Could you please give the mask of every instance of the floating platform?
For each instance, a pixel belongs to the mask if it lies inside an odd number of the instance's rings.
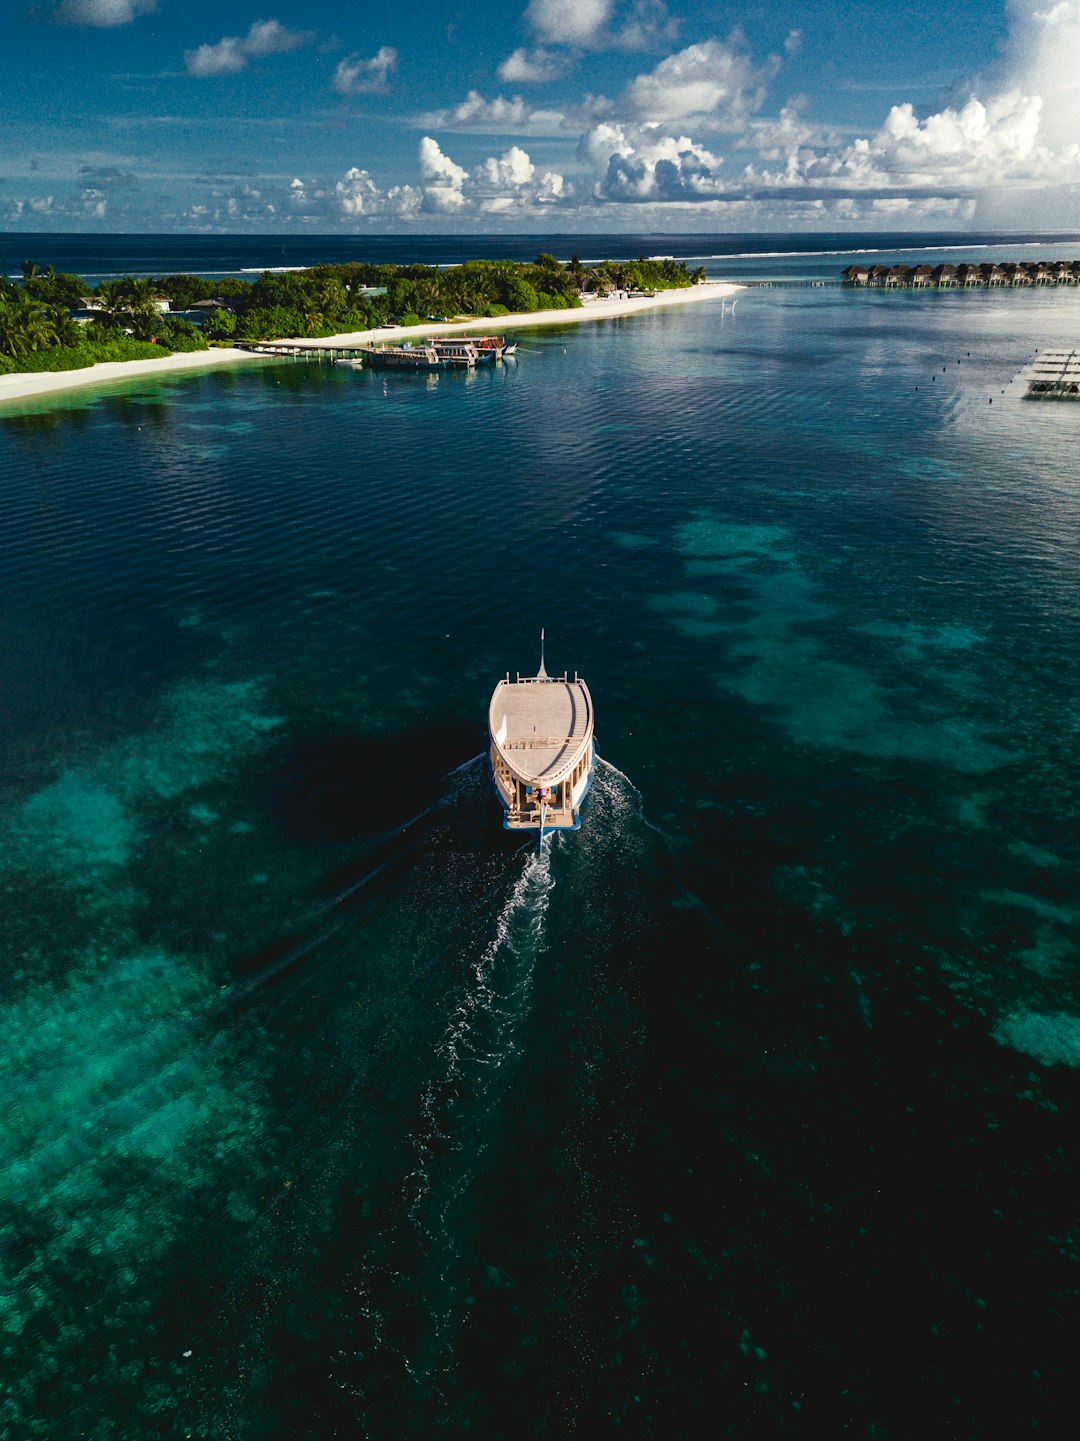
[[[1028,382],[1027,399],[1053,399],[1080,400],[1080,350],[1041,350],[1023,373]]]

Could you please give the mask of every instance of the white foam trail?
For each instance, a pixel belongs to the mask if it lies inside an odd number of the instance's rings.
[[[500,1092],[494,1083],[498,1072],[518,1050],[516,1034],[526,1016],[535,964],[544,944],[545,923],[555,882],[551,872],[551,843],[547,840],[542,851],[530,851],[495,922],[493,935],[471,967],[471,973],[437,1049],[439,1080],[425,1086],[422,1096],[422,1126],[414,1139],[417,1161],[403,1188],[410,1220],[427,1253],[434,1274],[427,1291],[431,1330],[422,1354],[412,1360],[417,1374],[431,1379],[449,1364],[449,1344],[460,1290],[453,1277],[460,1257],[452,1212],[471,1185],[489,1138],[486,1123],[498,1105]]]
[[[531,982],[533,966],[542,941],[543,928],[554,883],[550,869],[551,836],[546,837],[543,850],[530,854],[496,923],[495,935],[474,968],[472,984],[452,1017],[440,1052],[448,1059],[448,1080],[460,1078],[471,1059],[482,1065],[500,1066],[514,1048],[506,1045],[519,1009],[517,1002],[524,1000]]]

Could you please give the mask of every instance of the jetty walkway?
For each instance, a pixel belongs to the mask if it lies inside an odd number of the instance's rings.
[[[357,358],[371,348],[372,342],[361,344],[338,344],[316,341],[304,342],[267,340],[263,341],[237,341],[234,348],[255,354],[278,355],[334,361],[346,358]]]

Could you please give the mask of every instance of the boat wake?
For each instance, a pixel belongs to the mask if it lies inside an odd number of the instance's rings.
[[[490,1142],[492,1125],[510,1082],[501,1074],[521,1048],[520,1030],[528,1015],[534,967],[545,946],[545,924],[555,883],[551,866],[554,837],[548,836],[540,849],[527,854],[493,925],[491,937],[478,956],[467,964],[467,978],[436,1049],[437,1077],[422,1088],[421,1124],[413,1140],[417,1163],[402,1187],[408,1215],[434,1274],[428,1294],[430,1333],[426,1345],[409,1370],[432,1378],[449,1364],[461,1288],[460,1213],[469,1209],[469,1191],[482,1169],[482,1158]]]

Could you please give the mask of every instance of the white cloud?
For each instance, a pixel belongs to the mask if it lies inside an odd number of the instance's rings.
[[[477,184],[496,191],[503,191],[520,188],[527,185],[535,176],[535,167],[527,153],[519,147],[511,146],[501,158],[490,157],[476,167],[473,177]]]
[[[54,196],[49,195],[19,199],[14,199],[9,202],[9,217],[13,220],[18,220],[28,215],[33,216],[48,215],[63,211],[64,207],[56,202]]]
[[[382,46],[373,57],[366,59],[354,54],[341,60],[334,71],[333,88],[341,94],[374,93],[387,91],[389,74],[398,68],[398,52],[391,46]]]
[[[732,127],[744,124],[748,113],[759,108],[766,97],[766,79],[777,72],[775,63],[764,72],[754,65],[739,36],[735,35],[728,43],[710,40],[690,46],[666,58],[650,73],[639,75],[628,87],[624,103],[636,117],[647,123],[666,123],[707,118],[710,123]]]
[[[758,116],[779,59],[757,68],[737,35],[726,43],[713,40],[687,47],[636,78],[607,113],[600,112],[581,140],[578,155],[593,172],[592,194],[598,203],[710,206],[796,207],[795,216],[815,206],[827,207],[835,218],[885,221],[887,215],[904,215],[909,221],[963,219],[985,198],[1080,183],[1080,0],[1060,0],[1043,12],[1035,0],[1015,0],[1009,64],[998,67],[997,83],[928,115],[919,115],[911,103],[894,104],[877,132],[850,142],[806,121],[804,99],[792,99],[773,119]],[[725,156],[703,146],[702,135],[728,134]],[[794,32],[786,48],[797,49]]]
[[[99,219],[105,216],[108,202],[108,198],[104,191],[90,187],[85,187],[80,191],[79,198],[80,204],[85,214],[93,218]]]
[[[1050,145],[1064,146],[1080,137],[1080,0],[1045,0],[1044,5],[1035,0],[1010,0],[1009,11],[1010,19],[1009,36],[1002,65],[1002,88],[1017,87],[1027,94],[1037,95],[1042,99],[1041,138]]]
[[[291,32],[276,20],[271,19],[252,23],[244,43],[247,53],[255,58],[294,49],[309,43],[314,37],[313,32]]]
[[[378,208],[381,197],[380,192],[368,172],[357,167],[353,167],[348,170],[343,178],[335,184],[335,192],[341,212],[347,216],[356,216],[371,213]]]
[[[419,158],[421,177],[428,182],[448,185],[455,188],[461,188],[469,173],[443,153],[438,143],[431,136],[424,136],[419,143]]]
[[[447,156],[432,137],[425,136],[418,147],[422,194],[422,208],[425,212],[447,215],[506,213],[560,202],[571,194],[570,188],[560,174],[550,171],[539,175],[529,155],[518,146],[512,146],[500,156],[486,158],[470,172]]]
[[[276,20],[270,19],[253,23],[245,37],[227,36],[214,44],[205,44],[185,52],[185,63],[188,74],[198,79],[233,73],[243,70],[251,59],[294,50],[310,43],[314,38],[314,32],[292,32]]]
[[[243,41],[238,37],[225,37],[214,45],[205,44],[185,53],[185,63],[188,74],[200,78],[238,72],[246,67],[249,59],[243,48]]]
[[[579,152],[595,170],[597,199],[624,201],[700,201],[722,199],[856,199],[961,201],[997,187],[1080,180],[1080,144],[1055,149],[1042,145],[1039,136],[1040,100],[1013,91],[985,105],[973,96],[961,109],[948,108],[919,121],[910,104],[894,106],[876,135],[834,149],[806,143],[809,132],[793,111],[782,112],[781,121],[763,128],[757,138],[769,140],[770,169],[748,164],[737,171],[688,136],[668,133],[661,125],[598,124],[584,136]]]
[[[947,201],[967,199],[994,191],[1080,181],[1080,144],[1056,148],[1043,144],[1040,131],[1041,100],[1012,90],[985,103],[973,96],[960,108],[949,107],[920,120],[909,103],[894,106],[876,134],[841,147],[821,147],[800,143],[798,122],[792,121],[792,141],[781,156],[774,147],[768,158],[780,161],[776,169],[745,168],[738,182],[745,192],[762,196],[805,192],[833,199],[875,197],[892,202],[907,198],[921,202],[934,197]]]
[[[642,49],[663,40],[673,40],[678,24],[670,18],[663,0],[634,0],[628,5],[619,6],[616,0],[531,0],[524,15],[527,22],[543,44],[581,49]],[[525,74],[501,75],[504,80],[526,80]]]
[[[430,129],[448,129],[501,135],[529,133],[547,135],[561,133],[565,128],[565,118],[561,111],[540,109],[529,106],[519,94],[508,99],[501,96],[488,100],[474,90],[470,90],[465,100],[455,106],[419,117],[417,124]]]
[[[719,173],[723,161],[687,136],[671,136],[657,126],[632,127],[616,123],[602,123],[592,128],[583,138],[579,150],[581,157],[589,160],[597,174],[594,194],[597,199],[636,202],[717,197],[724,189]]]
[[[566,56],[539,47],[532,49],[518,48],[498,66],[498,77],[506,83],[544,83],[558,77],[567,67],[568,61]]]
[[[129,24],[138,16],[153,12],[157,0],[63,0],[55,14],[62,23],[79,26],[111,28]]]
[[[587,46],[596,40],[607,25],[614,8],[614,0],[531,0],[526,12],[526,19],[543,41],[554,44]]]

